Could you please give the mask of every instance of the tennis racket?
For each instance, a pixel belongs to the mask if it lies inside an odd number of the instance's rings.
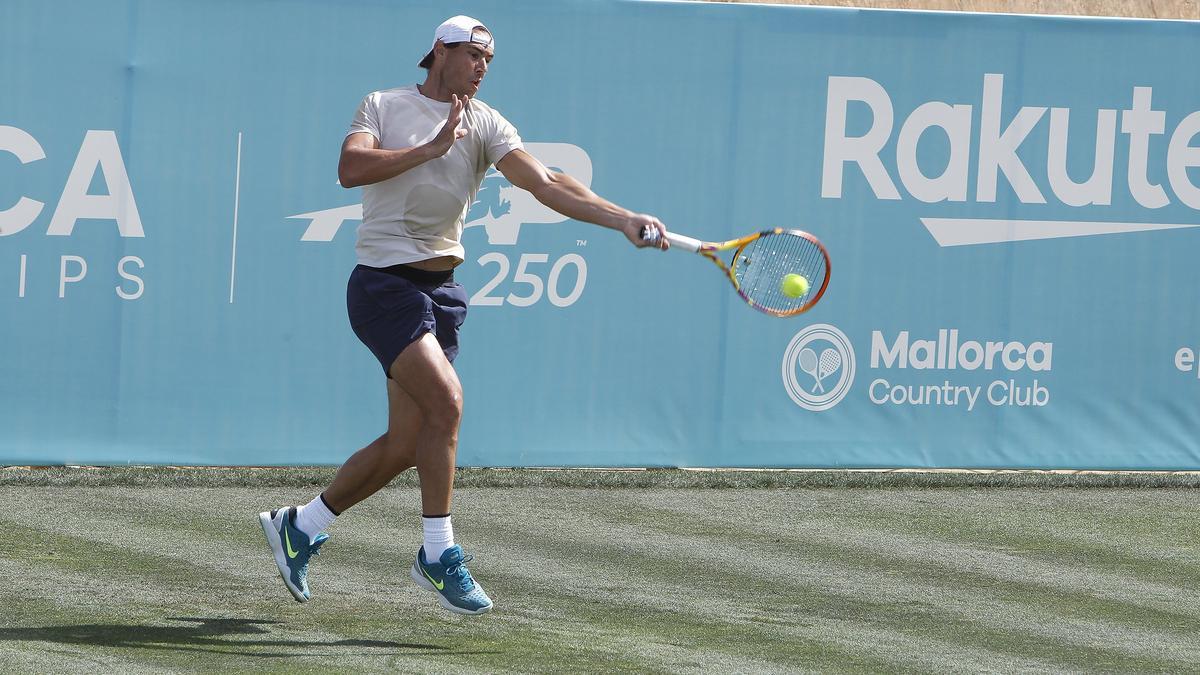
[[[741,298],[754,308],[773,316],[782,317],[794,316],[810,309],[820,300],[828,286],[831,263],[826,249],[816,237],[803,231],[775,228],[725,242],[706,242],[668,231],[665,236],[672,246],[702,255],[722,269]],[[656,243],[661,235],[657,229],[643,228],[641,236],[644,241]],[[727,264],[716,254],[731,250],[733,254]],[[803,282],[795,278],[796,274],[803,278]]]

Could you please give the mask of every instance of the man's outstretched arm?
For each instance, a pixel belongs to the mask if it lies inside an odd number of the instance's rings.
[[[510,151],[495,166],[512,184],[529,192],[544,205],[572,219],[588,222],[621,231],[636,247],[657,246],[664,249],[670,247],[665,237],[660,237],[657,244],[649,244],[642,239],[641,233],[644,228],[658,229],[661,235],[666,233],[666,227],[652,215],[635,213],[604,199],[569,175],[549,170],[536,158],[521,149]]]

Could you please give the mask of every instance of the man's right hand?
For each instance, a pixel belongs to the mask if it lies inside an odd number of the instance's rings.
[[[665,226],[658,218],[645,214],[634,213],[624,220],[620,228],[630,242],[639,247],[654,247],[663,250],[669,249],[670,245],[665,235],[667,231]],[[643,235],[650,230],[656,231],[658,236],[653,236],[648,241]]]
[[[438,133],[427,145],[436,157],[444,156],[457,140],[461,139],[468,134],[468,130],[458,128],[462,117],[462,112],[468,102],[468,97],[455,95],[452,94],[451,108],[445,123]]]

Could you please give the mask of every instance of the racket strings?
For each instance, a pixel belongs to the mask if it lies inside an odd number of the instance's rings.
[[[827,272],[827,264],[825,255],[819,246],[808,238],[795,233],[784,232],[766,234],[754,240],[736,253],[733,263],[733,273],[741,294],[755,305],[768,312],[782,314],[794,313],[804,307],[824,283]],[[793,298],[783,292],[782,281],[787,274],[799,274],[807,279],[809,286],[806,292]]]

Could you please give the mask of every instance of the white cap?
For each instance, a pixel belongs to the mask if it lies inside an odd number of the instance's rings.
[[[489,29],[478,20],[464,15],[460,15],[449,18],[436,28],[434,39],[434,47],[439,40],[444,44],[450,44],[468,42],[478,44],[486,48],[495,48],[494,38]],[[431,49],[418,64],[421,68],[430,68],[433,58],[433,49]]]

